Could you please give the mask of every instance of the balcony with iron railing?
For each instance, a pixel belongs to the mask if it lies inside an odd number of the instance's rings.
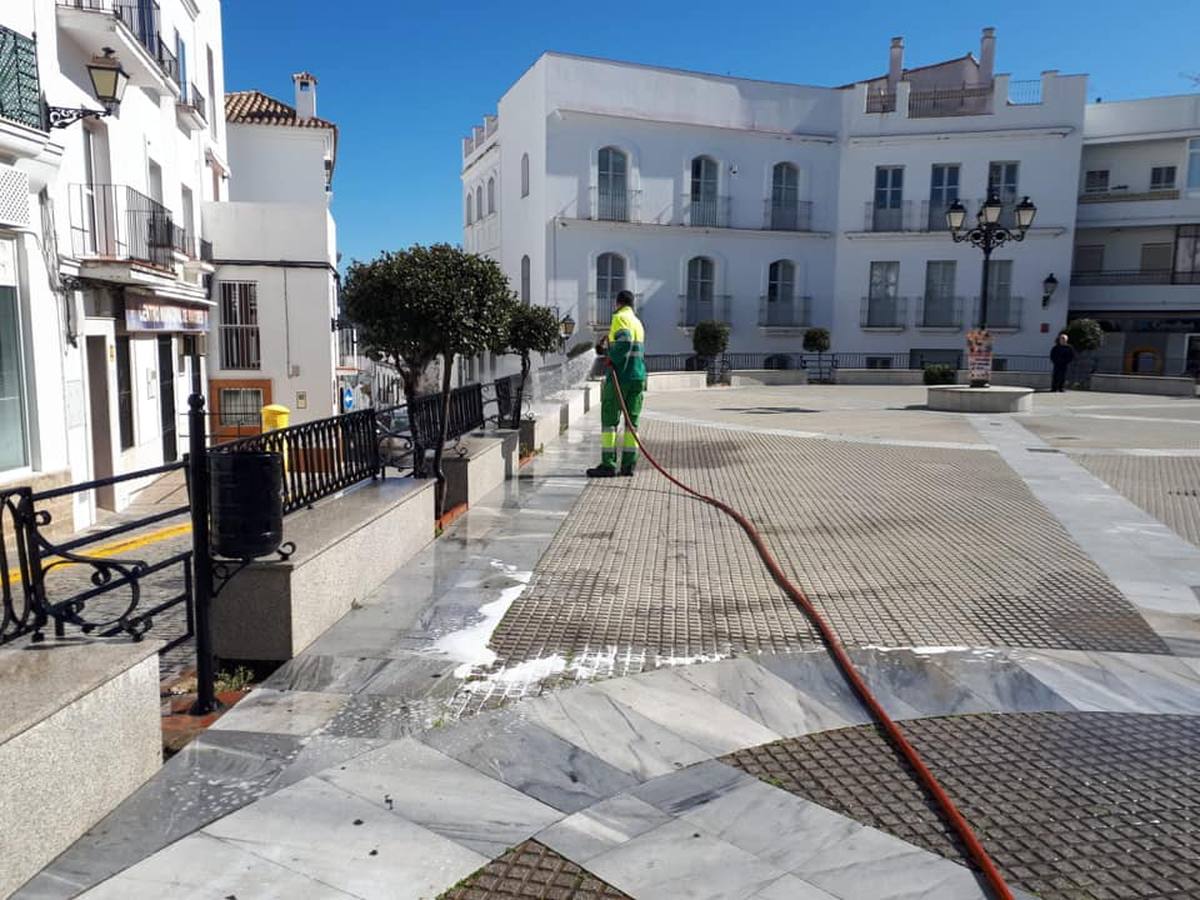
[[[1076,286],[1154,285],[1164,285],[1176,283],[1192,284],[1192,273],[1180,273],[1188,279],[1177,283],[1171,269],[1140,269],[1081,271],[1072,271],[1071,276],[1071,285]]]
[[[918,306],[916,312],[916,328],[924,330],[937,330],[954,331],[961,330],[963,323],[963,312],[966,298],[953,296],[938,296],[928,295],[918,299]]]
[[[358,353],[358,342],[356,329],[352,326],[336,322],[338,368],[347,369],[355,369],[359,368]]]
[[[694,227],[730,228],[730,200],[729,196],[693,197],[688,194],[685,198],[687,214],[687,225]]]
[[[875,296],[862,297],[860,313],[860,326],[864,329],[873,329],[893,331],[904,330],[907,326],[908,297]]]
[[[865,201],[865,213],[864,230],[868,232],[898,232],[915,230],[912,215],[912,202],[907,200],[889,201],[888,205],[878,205],[876,201]]]
[[[36,45],[34,40],[0,25],[0,118],[40,131],[47,131],[41,94]]]
[[[764,230],[795,231],[812,231],[812,201],[797,201],[793,203],[779,203],[768,197],[765,202]]]
[[[1024,297],[1006,294],[989,295],[988,303],[987,326],[989,330],[1000,331],[1015,331],[1020,330],[1021,326]],[[979,298],[974,298],[973,324],[981,325],[981,307]]]
[[[604,293],[594,292],[589,293],[589,312],[590,324],[595,328],[608,328],[611,322],[612,317],[616,310],[615,300],[617,291]],[[641,310],[643,295],[637,292],[634,296],[634,311],[640,314]]]
[[[910,91],[908,99],[908,118],[931,118],[989,114],[991,110],[994,85],[990,82],[982,85],[972,85],[964,84],[958,87],[915,90]]]
[[[782,330],[807,328],[811,323],[811,296],[785,296],[773,298],[768,295],[760,295],[758,323],[759,327],[768,330]]]
[[[106,46],[116,50],[133,83],[181,93],[178,59],[161,37],[161,10],[156,0],[56,0],[60,26],[74,34],[76,41],[85,52],[98,55]],[[113,20],[120,24],[114,29],[109,23]]]
[[[101,184],[70,184],[68,194],[73,255],[80,260],[126,261],[143,263],[173,273],[175,263],[174,254],[186,237],[175,225],[170,211],[149,197],[125,185]]]
[[[680,294],[679,326],[683,328],[694,328],[699,322],[711,320],[731,323],[731,295],[725,294],[692,296]]]
[[[181,124],[192,131],[201,131],[205,128],[207,121],[207,105],[205,96],[200,92],[194,83],[190,84],[180,84],[180,97],[176,105],[177,116]]]
[[[619,190],[592,186],[590,190],[590,219],[600,221],[627,222],[639,222],[639,202],[641,192],[636,190]]]

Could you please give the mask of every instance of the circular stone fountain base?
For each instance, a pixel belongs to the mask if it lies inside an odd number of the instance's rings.
[[[994,386],[976,388],[960,385],[930,386],[927,390],[927,405],[930,410],[970,413],[1015,413],[1032,411],[1032,401],[1033,389],[1024,387]]]

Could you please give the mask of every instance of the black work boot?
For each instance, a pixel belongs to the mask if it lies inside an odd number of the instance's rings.
[[[609,478],[617,476],[617,471],[614,467],[606,465],[602,465],[590,468],[586,472],[587,477],[592,478]]]
[[[627,466],[623,465],[619,471],[619,475],[625,477],[631,477],[634,475],[634,471],[633,466]]]

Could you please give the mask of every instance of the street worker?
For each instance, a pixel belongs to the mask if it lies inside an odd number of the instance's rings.
[[[606,357],[601,395],[601,465],[587,470],[587,477],[633,476],[637,457],[637,443],[632,428],[636,429],[642,407],[647,377],[644,355],[644,327],[633,310],[634,298],[630,291],[622,290],[617,295],[609,333],[596,344],[596,352]],[[618,472],[616,461],[617,431],[622,419],[622,410],[613,381],[614,373],[630,417],[624,432],[621,464]]]
[[[1063,332],[1058,337],[1050,352],[1050,358],[1052,365],[1052,392],[1064,392],[1065,384],[1069,365],[1075,360],[1076,355],[1075,350],[1069,345],[1069,336]]]

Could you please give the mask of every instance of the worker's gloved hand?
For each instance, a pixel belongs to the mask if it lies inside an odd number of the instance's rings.
[[[596,353],[599,355],[605,355],[607,348],[607,338],[603,338],[596,343],[594,348]]]

